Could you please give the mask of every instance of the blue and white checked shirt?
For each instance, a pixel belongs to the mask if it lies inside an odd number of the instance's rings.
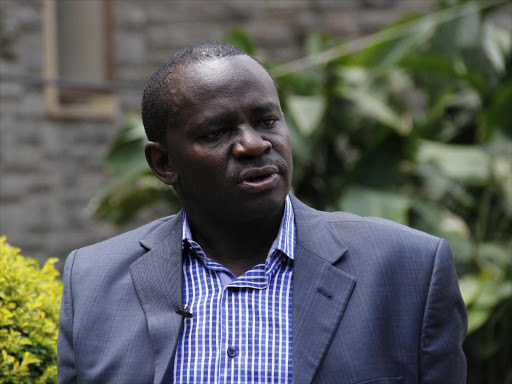
[[[178,342],[174,364],[174,383],[292,383],[292,280],[295,239],[296,234],[291,199],[287,197],[280,229],[265,261],[255,266],[238,278],[226,268],[206,256],[199,244],[193,241],[185,213],[183,218],[183,303],[190,303],[189,311],[193,314],[193,318],[185,318],[182,334]]]

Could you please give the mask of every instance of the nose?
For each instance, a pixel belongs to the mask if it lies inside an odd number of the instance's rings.
[[[232,151],[234,156],[237,158],[248,157],[255,157],[259,156],[268,151],[272,148],[272,144],[267,140],[263,138],[257,130],[250,126],[245,125],[240,127],[240,131],[238,139],[234,144]]]

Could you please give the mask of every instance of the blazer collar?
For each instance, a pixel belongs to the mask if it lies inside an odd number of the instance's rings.
[[[331,264],[336,264],[346,252],[348,248],[333,231],[332,227],[327,222],[325,218],[326,213],[312,208],[306,205],[294,196],[290,194],[295,217],[295,221],[297,233],[297,244],[309,250],[318,256]]]
[[[154,383],[168,383],[172,381],[171,375],[176,347],[183,323],[183,317],[176,313],[176,309],[182,308],[182,255],[181,212],[169,218],[140,241],[141,245],[149,250],[130,266],[131,276],[140,302],[145,314],[155,359],[155,372]]]
[[[325,220],[325,213],[317,211],[305,205],[293,196],[292,201],[296,221],[297,237],[294,262],[292,318],[293,324],[293,382],[297,384],[310,383],[314,376],[328,348],[339,325],[355,285],[355,278],[342,270],[340,266],[344,254],[348,251],[348,247],[342,243],[331,227]]]
[[[182,210],[180,210],[177,214],[160,219],[162,223],[150,232],[146,234],[143,238],[139,240],[140,244],[147,249],[150,250],[158,245],[176,231],[180,231],[179,235],[181,236]]]

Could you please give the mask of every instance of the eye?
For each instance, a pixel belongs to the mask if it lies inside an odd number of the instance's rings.
[[[225,131],[225,129],[221,128],[213,130],[212,130],[207,133],[204,137],[208,139],[215,139],[220,137]]]
[[[261,125],[267,127],[273,127],[275,123],[278,120],[271,118],[273,119],[266,119],[262,120]]]

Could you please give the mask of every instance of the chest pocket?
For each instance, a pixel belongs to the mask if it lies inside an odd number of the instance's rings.
[[[384,378],[379,378],[361,382],[357,382],[356,384],[395,384],[404,383],[404,381],[403,377],[386,377]]]

